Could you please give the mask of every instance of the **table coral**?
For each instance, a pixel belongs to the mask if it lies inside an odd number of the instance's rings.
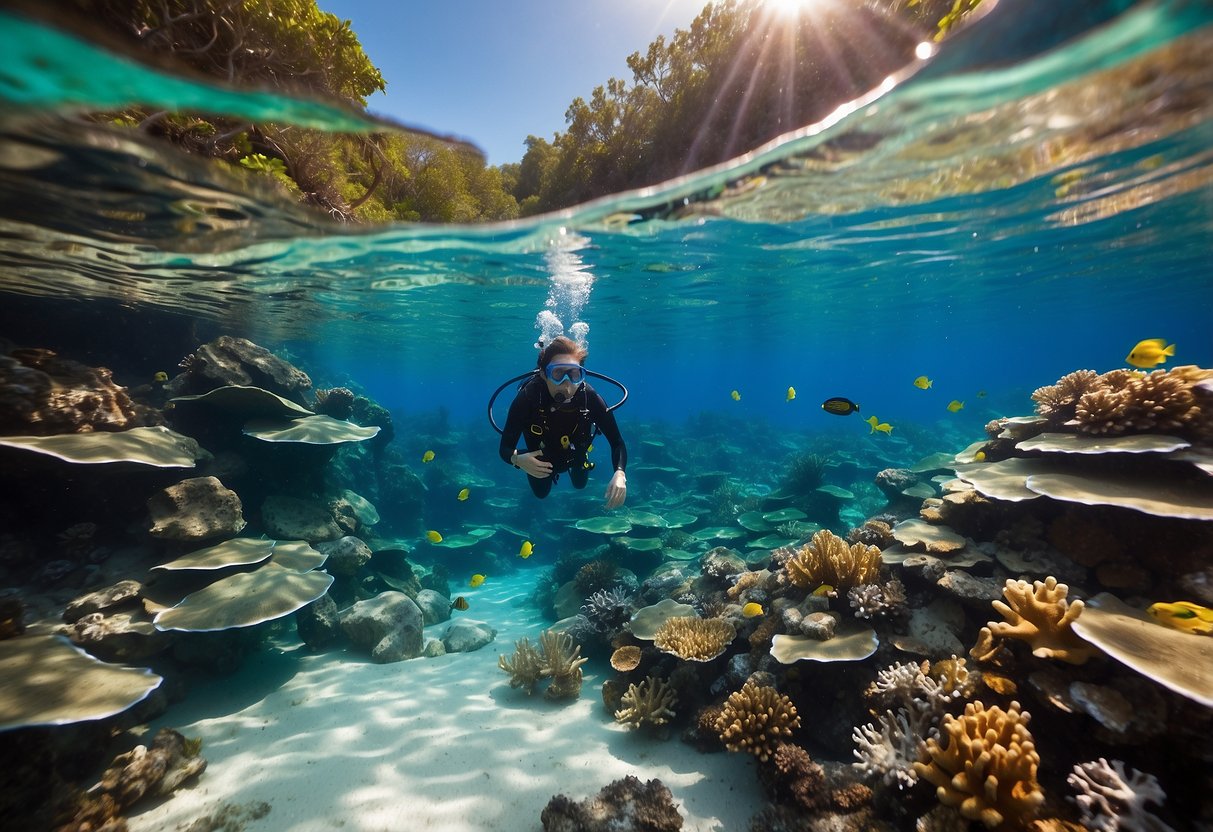
[[[797,587],[812,590],[823,584],[829,585],[840,591],[859,585],[876,583],[881,565],[881,550],[877,547],[859,543],[851,544],[829,531],[824,529],[815,533],[809,543],[801,548],[786,562],[785,569],[789,580]]]
[[[1033,817],[1045,798],[1036,777],[1040,758],[1027,725],[1031,715],[1021,710],[1019,702],[1012,702],[1006,711],[996,706],[986,709],[980,701],[967,704],[962,717],[946,715],[941,729],[947,740],[927,739],[925,749],[930,760],[913,764],[917,775],[936,786],[937,797],[944,805],[956,807],[966,819],[980,822],[989,829],[1006,830],[1023,827]]]
[[[1013,638],[1025,641],[1031,646],[1033,655],[1043,658],[1053,658],[1073,664],[1082,664],[1099,651],[1073,633],[1071,624],[1083,610],[1083,601],[1075,599],[1067,604],[1068,587],[1050,576],[1044,582],[1038,581],[1031,584],[1021,580],[1007,580],[1003,593],[1009,604],[996,600],[991,603],[1004,618],[1004,622],[991,621],[982,629],[977,643],[969,653],[973,658],[982,661],[991,659],[1000,648],[999,639]]]
[[[653,639],[655,646],[664,651],[685,660],[703,662],[712,660],[723,653],[736,636],[736,630],[732,624],[722,619],[704,619],[681,617],[669,618],[657,631]]]
[[[745,751],[755,755],[762,763],[769,760],[776,744],[783,737],[789,737],[800,725],[800,719],[791,700],[772,687],[746,682],[742,688],[729,696],[714,724],[714,728],[727,748],[732,751]]]
[[[630,727],[638,728],[645,724],[656,726],[664,724],[671,720],[676,715],[672,709],[677,702],[677,697],[674,691],[666,681],[650,675],[639,684],[630,684],[622,697],[622,708],[615,713],[615,720]]]

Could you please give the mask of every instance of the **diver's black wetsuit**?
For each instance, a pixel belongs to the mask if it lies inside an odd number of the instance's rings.
[[[537,497],[547,497],[558,473],[567,472],[575,488],[585,488],[590,470],[586,458],[593,424],[610,443],[613,470],[625,470],[627,456],[626,448],[612,412],[608,411],[605,401],[588,383],[582,384],[568,404],[557,404],[548,391],[543,379],[536,375],[522,385],[510,407],[499,448],[500,457],[509,464],[520,436],[524,437],[527,452],[544,449],[540,458],[554,466],[552,476],[538,479],[527,474],[530,487]]]

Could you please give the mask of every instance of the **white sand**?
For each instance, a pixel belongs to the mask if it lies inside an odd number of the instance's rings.
[[[540,813],[551,797],[561,792],[579,801],[624,775],[659,779],[669,787],[690,831],[740,832],[763,802],[749,755],[730,753],[701,754],[675,737],[663,742],[619,727],[601,706],[600,683],[609,669],[587,664],[581,699],[563,706],[509,687],[508,676],[497,667],[497,655],[513,653],[515,639],[537,636],[545,624],[526,600],[533,587],[532,570],[464,592],[473,607],[460,615],[487,622],[499,630],[496,641],[476,652],[378,666],[355,654],[338,651],[314,656],[301,647],[255,657],[237,675],[194,686],[187,701],[175,706],[152,727],[172,726],[191,737],[202,736],[209,767],[200,780],[130,819],[132,832],[185,829],[198,818],[263,801],[273,807],[263,818],[245,820],[248,832],[286,832],[432,830],[453,832],[541,830]],[[427,628],[428,635],[441,636],[447,624]]]

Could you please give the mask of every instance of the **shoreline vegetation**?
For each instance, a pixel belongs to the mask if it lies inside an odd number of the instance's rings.
[[[95,114],[93,118],[167,140],[183,150],[270,176],[298,200],[340,221],[466,223],[508,220],[572,206],[597,197],[652,184],[730,159],[783,133],[812,122],[870,88],[910,60],[917,42],[942,38],[982,0],[873,0],[863,4],[826,6],[794,16],[781,16],[758,0],[725,0],[707,5],[689,26],[627,57],[633,80],[613,78],[571,103],[565,113],[566,129],[548,138],[529,135],[520,162],[491,166],[474,149],[424,134],[399,131],[359,135],[339,135],[274,123],[251,123],[219,116],[139,109]],[[89,22],[90,30],[136,57],[231,84],[339,101],[365,110],[367,97],[386,88],[387,81],[365,53],[349,21],[318,9],[315,0],[68,0],[62,5]]]

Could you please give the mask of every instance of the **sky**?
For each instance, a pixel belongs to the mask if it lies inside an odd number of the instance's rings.
[[[518,162],[525,152],[524,140],[531,134],[549,139],[565,127],[564,112],[575,97],[589,98],[594,88],[614,76],[632,82],[625,58],[634,51],[644,52],[658,34],[669,36],[675,28],[686,28],[709,0],[440,0],[317,0],[321,9],[350,21],[366,52],[387,81],[387,90],[368,99],[369,111],[411,125],[469,140],[485,151],[490,165]]]

